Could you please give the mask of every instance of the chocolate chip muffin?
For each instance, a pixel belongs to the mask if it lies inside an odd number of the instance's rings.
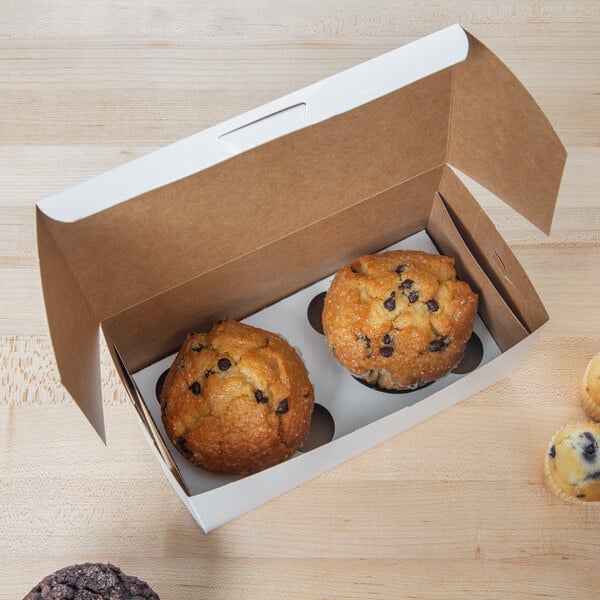
[[[552,492],[564,500],[575,502],[600,502],[600,424],[589,422],[568,425],[557,432],[551,441],[544,462],[544,469],[545,481]]]
[[[24,600],[159,600],[159,596],[144,582],[135,577],[124,574],[120,569],[110,564],[87,563],[66,567],[46,577],[33,589],[25,596]]]
[[[215,325],[209,333],[188,334],[165,380],[160,397],[163,421],[167,434],[180,453],[197,466],[216,473],[250,474],[284,461],[293,455],[308,434],[314,402],[314,392],[304,363],[292,346],[279,335],[231,320],[223,320]]]
[[[583,407],[587,415],[596,421],[600,421],[600,353],[597,353],[587,364],[581,384],[581,390],[580,395]]]
[[[329,347],[338,361],[355,376],[383,389],[400,390],[414,389],[445,375],[459,362],[472,332],[478,298],[466,282],[457,281],[453,258],[423,252],[398,250],[363,256],[343,267],[337,272],[326,295],[323,313],[323,327]]]

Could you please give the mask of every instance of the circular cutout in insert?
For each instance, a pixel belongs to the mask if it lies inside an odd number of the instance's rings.
[[[352,376],[354,380],[368,388],[381,392],[393,394],[405,394],[413,392],[427,387],[435,382],[432,381],[424,384],[413,388],[405,389],[389,389],[381,387],[376,383],[372,384],[366,381],[354,376]]]
[[[158,401],[160,401],[160,397],[165,380],[170,369],[166,369],[160,376],[157,381],[155,389],[156,397]]]
[[[466,346],[463,356],[457,366],[453,368],[451,372],[455,374],[465,374],[470,372],[479,366],[483,357],[483,345],[477,334],[473,332]]]
[[[314,449],[332,440],[335,432],[335,424],[332,416],[328,409],[315,402],[308,435],[304,443],[298,450],[301,452],[306,452]]]
[[[323,335],[324,333],[322,322],[322,316],[326,292],[321,292],[312,299],[308,306],[307,313],[307,317],[310,324],[314,330]]]

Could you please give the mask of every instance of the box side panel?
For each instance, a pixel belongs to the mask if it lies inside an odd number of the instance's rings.
[[[175,479],[183,494],[189,494],[185,483],[177,466],[170,455],[167,449],[164,441],[158,429],[151,413],[142,398],[139,389],[127,369],[117,348],[114,344],[104,328],[103,329],[110,353],[118,373],[125,388],[138,414],[142,427],[146,430],[147,434],[160,458],[165,468],[169,470],[171,476]]]
[[[98,321],[55,241],[47,225],[44,215],[38,210],[36,214],[38,252],[44,299],[50,333],[61,381],[101,438],[105,441],[105,433],[102,404],[99,345],[99,328]]]
[[[549,233],[566,156],[564,147],[543,112],[520,82],[496,56],[475,38],[469,35],[469,54],[467,60],[454,67],[453,93],[449,142],[449,162],[497,195],[544,232]]]
[[[359,204],[334,214],[305,228],[155,297],[107,320],[103,325],[117,345],[129,370],[133,372],[175,350],[190,330],[206,330],[221,317],[238,319],[253,313],[333,272],[343,264],[359,255],[378,250],[417,231],[425,228],[442,171],[438,168],[384,192]]]
[[[455,264],[458,277],[464,281],[468,282],[471,287],[479,296],[478,311],[501,350],[505,351],[527,337],[528,332],[512,312],[483,270],[478,264],[473,255],[453,223],[439,196],[437,196],[433,204],[427,230],[435,242],[441,253],[455,258]]]
[[[353,110],[270,142],[205,170],[74,223],[50,222],[52,231],[78,280],[102,320],[268,244],[445,163],[452,74],[448,69]]]
[[[461,235],[465,240],[478,262],[516,316],[530,332],[535,330],[548,320],[548,315],[537,293],[522,267],[487,215],[455,174],[449,169],[445,169],[440,186],[440,194],[448,211]]]
[[[158,448],[153,437],[149,432],[143,420],[140,418],[140,426],[143,433],[150,448],[161,467],[165,476],[187,509],[205,532],[208,532],[203,522],[195,512],[195,508],[191,502],[191,498],[184,486],[182,488],[182,483],[179,477],[175,475],[171,467],[172,460],[170,458],[166,463],[162,453]]]

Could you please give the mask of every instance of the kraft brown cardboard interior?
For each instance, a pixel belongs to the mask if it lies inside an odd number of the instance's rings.
[[[473,36],[469,35],[469,58],[454,68],[448,162],[467,174],[505,201],[545,233],[549,233],[566,156],[563,146],[548,120],[535,101],[523,86],[501,61]]]

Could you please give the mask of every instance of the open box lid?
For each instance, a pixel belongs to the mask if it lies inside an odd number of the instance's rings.
[[[394,186],[443,165],[451,164],[496,194],[543,231],[549,232],[566,154],[547,118],[519,81],[496,56],[457,24],[146,156],[39,202],[37,213],[39,259],[49,327],[62,382],[101,436],[103,432],[98,337],[99,324],[142,302],[271,243]]]

